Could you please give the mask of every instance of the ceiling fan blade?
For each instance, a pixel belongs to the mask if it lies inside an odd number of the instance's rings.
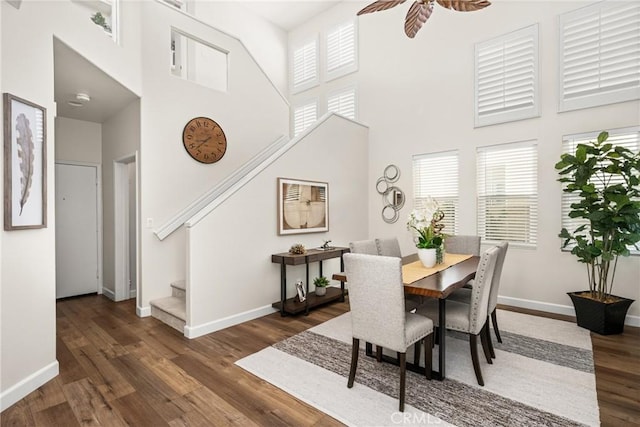
[[[386,10],[394,7],[405,2],[407,0],[379,0],[370,4],[359,11],[356,15],[360,15],[380,11]]]
[[[486,0],[436,0],[441,6],[446,8],[464,12],[469,11],[474,11],[479,10],[491,5],[490,1]]]
[[[410,7],[410,8],[406,16],[405,23],[405,33],[410,38],[414,38],[417,33],[433,12],[433,2],[431,1],[427,4],[417,1]]]

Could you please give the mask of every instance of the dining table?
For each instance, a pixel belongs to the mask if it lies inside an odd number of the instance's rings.
[[[403,282],[405,295],[414,295],[431,298],[437,298],[439,303],[438,325],[440,326],[437,331],[438,345],[438,370],[432,370],[432,379],[444,380],[446,373],[446,326],[446,303],[447,297],[456,290],[462,287],[474,277],[481,257],[471,255],[459,257],[448,257],[445,253],[444,266],[440,268],[426,269],[425,276],[415,280],[406,278],[406,271],[403,272]],[[402,258],[403,267],[416,264],[418,257],[417,253]],[[345,272],[333,274],[332,279],[348,283]],[[424,373],[424,369],[412,363],[407,363],[407,369],[415,372]],[[366,351],[368,356],[374,356],[371,343],[367,343]],[[393,363],[397,363],[397,359],[384,355],[383,360]]]

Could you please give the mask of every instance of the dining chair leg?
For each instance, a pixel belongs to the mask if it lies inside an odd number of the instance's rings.
[[[424,344],[425,350],[425,355],[424,359],[425,365],[425,375],[428,380],[432,379],[432,358],[433,338],[435,334],[431,333],[424,338],[425,342]]]
[[[498,326],[497,321],[496,309],[494,309],[491,314],[492,322],[494,330],[494,332],[496,335],[497,339],[499,343],[502,343],[502,341],[499,330]]]
[[[491,354],[489,349],[488,338],[488,325],[486,322],[485,324],[481,330],[479,336],[480,334],[481,343],[483,350],[484,354],[488,364],[493,364]]]
[[[399,407],[399,411],[404,412],[405,393],[406,377],[406,353],[399,353],[400,371],[400,386]]]
[[[359,339],[353,337],[352,352],[351,363],[348,381],[348,388],[352,388],[353,386],[356,372],[359,352]]]
[[[419,340],[415,343],[414,348],[414,364],[416,367],[419,366],[420,355],[421,349],[421,340]],[[425,346],[425,350],[426,352],[426,348]]]
[[[383,348],[381,346],[377,345],[376,346],[376,358],[377,362],[381,362],[382,360],[382,352]]]
[[[479,385],[484,386],[484,382],[482,376],[478,358],[477,341],[477,335],[470,334],[469,337],[470,347],[473,365],[475,374]]]
[[[492,359],[496,358],[495,352],[492,341],[489,324],[489,316],[487,316],[486,325],[487,326],[485,330],[488,346],[490,354]]]

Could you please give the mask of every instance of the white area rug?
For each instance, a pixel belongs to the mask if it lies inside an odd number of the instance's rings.
[[[504,344],[500,345],[494,340],[496,355],[493,365],[487,364],[480,349],[481,365],[486,387],[478,387],[473,370],[468,343],[464,335],[448,335],[447,340],[447,379],[443,381],[427,381],[423,376],[410,372],[407,376],[407,389],[405,413],[398,412],[399,369],[387,363],[380,364],[361,353],[354,387],[349,390],[346,386],[350,362],[351,336],[351,319],[347,313],[236,362],[239,366],[348,425],[363,426],[424,425],[432,424],[465,426],[494,425],[512,426],[571,425],[600,425],[589,332],[571,323],[499,310],[498,319]],[[437,346],[432,354],[437,368]],[[408,351],[407,360],[414,360]]]

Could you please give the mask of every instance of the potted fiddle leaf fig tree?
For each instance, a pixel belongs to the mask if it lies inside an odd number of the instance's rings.
[[[640,154],[621,146],[608,143],[609,132],[600,132],[597,141],[578,145],[575,152],[562,154],[561,159],[555,166],[560,175],[559,181],[564,184],[563,192],[578,195],[578,200],[570,206],[569,217],[581,219],[581,225],[571,231],[563,228],[558,236],[564,239],[563,248],[571,246],[571,253],[577,257],[578,262],[586,264],[589,290],[568,293],[575,307],[577,324],[590,330],[605,335],[623,332],[626,313],[633,300],[611,294],[618,258],[630,256],[630,248],[638,249],[640,240]]]

